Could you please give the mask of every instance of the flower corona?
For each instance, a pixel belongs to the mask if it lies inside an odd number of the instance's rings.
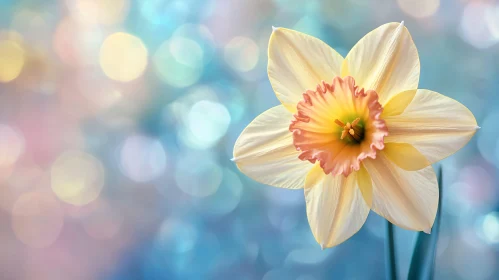
[[[383,138],[389,134],[385,123],[380,117],[383,107],[379,104],[377,92],[370,90],[365,90],[358,87],[352,77],[335,77],[331,84],[324,82],[316,87],[315,91],[309,90],[303,94],[304,99],[297,104],[297,112],[294,117],[289,128],[293,135],[293,143],[297,150],[301,152],[299,159],[309,161],[314,164],[317,160],[326,174],[349,176],[350,172],[359,170],[361,161],[368,157],[376,158],[376,151],[384,148]]]

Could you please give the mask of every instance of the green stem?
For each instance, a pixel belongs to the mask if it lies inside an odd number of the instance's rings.
[[[436,218],[436,223],[434,226],[434,233],[435,237],[433,241],[433,252],[432,256],[433,258],[431,262],[430,269],[430,279],[434,279],[434,273],[436,258],[437,247],[438,237],[440,229],[440,224],[442,207],[443,185],[443,170],[442,166],[440,166],[438,172],[439,197],[439,201],[437,213]]]
[[[440,225],[441,212],[442,206],[442,193],[443,187],[442,178],[442,167],[440,166],[438,170],[439,200],[438,208],[431,234],[427,234],[422,232],[418,233],[409,270],[408,279],[411,280],[433,280],[436,255],[436,250]]]
[[[387,237],[385,241],[386,243],[386,269],[387,279],[390,280],[396,280],[397,278],[396,260],[395,253],[394,231],[394,227],[387,219],[386,223],[387,227],[386,228]]]

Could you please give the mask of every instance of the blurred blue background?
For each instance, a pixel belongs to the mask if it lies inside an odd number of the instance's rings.
[[[499,78],[499,4],[494,1],[450,0],[361,0],[339,1],[257,0],[171,0],[0,0],[0,223],[0,279],[99,279],[124,280],[147,279],[298,279],[380,279],[384,277],[385,221],[372,212],[359,233],[340,246],[322,251],[309,230],[302,191],[283,190],[258,184],[240,173],[231,161],[233,144],[242,130],[255,116],[278,103],[267,78],[267,47],[272,25],[295,29],[319,37],[343,55],[365,34],[384,23],[404,20],[418,48],[421,62],[420,88],[432,89],[458,100],[470,108],[482,128],[465,148],[443,162],[444,174],[443,217],[437,253],[436,279],[499,279],[499,196],[497,187],[499,162]],[[415,237],[415,232],[396,229],[399,272],[403,280],[407,273]]]

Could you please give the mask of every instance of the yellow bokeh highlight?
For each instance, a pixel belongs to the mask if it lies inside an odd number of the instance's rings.
[[[85,205],[95,200],[99,196],[104,184],[104,169],[102,163],[96,158],[89,154],[79,151],[68,151],[59,157],[53,164],[51,168],[51,186],[53,191],[59,199],[67,203],[78,206]]]
[[[17,78],[20,74],[23,68],[25,61],[25,54],[24,50],[21,45],[16,42],[9,40],[0,41],[0,82],[6,83],[11,81]]]
[[[440,5],[440,0],[397,0],[399,6],[406,14],[415,18],[423,18],[428,17],[434,15],[437,11]]]
[[[100,50],[100,65],[105,74],[110,78],[117,81],[126,82],[136,79],[142,75],[147,66],[148,60],[148,52],[146,47],[140,38],[134,36],[123,32],[118,32],[108,36],[103,43]]]
[[[24,151],[24,139],[20,133],[14,129],[7,125],[0,124],[0,168],[10,166],[14,164],[18,159]]]
[[[90,24],[96,24],[111,25],[121,23],[125,19],[129,12],[130,5],[129,0],[72,0],[71,4],[76,18],[80,21]]]

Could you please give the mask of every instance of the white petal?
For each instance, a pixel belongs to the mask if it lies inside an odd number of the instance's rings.
[[[352,173],[347,177],[342,175],[334,176],[325,174],[318,164],[309,172],[306,182],[305,194],[308,220],[312,231],[315,238],[320,245],[324,247],[331,247],[339,244],[343,242],[359,231],[366,220],[370,209],[366,203],[358,186],[357,181],[357,173]]]
[[[313,166],[310,162],[298,160],[299,151],[297,151],[293,144],[292,134],[289,130],[289,126],[292,116],[281,104],[268,110],[258,116],[246,127],[237,140],[234,147],[234,160],[241,171],[256,181],[272,186],[293,189],[303,188],[306,176],[309,171]]]
[[[302,94],[307,90],[315,90],[318,84],[324,81],[330,83],[335,76],[339,76],[343,57],[325,43],[316,38],[293,30],[282,28],[275,28],[270,38],[268,54],[269,55],[268,68],[269,79],[278,98],[286,108],[292,112],[296,112],[296,106],[299,101],[303,99]]]
[[[477,130],[477,123],[472,113],[463,105],[457,101],[433,91],[425,90],[417,90],[416,94],[409,105],[400,115],[390,116],[383,116],[389,130],[389,134],[385,139],[385,143],[406,143],[410,144],[426,157],[431,164],[438,161],[454,153],[463,147],[471,138]]]
[[[342,70],[342,76],[353,76],[358,85],[367,89],[375,90],[379,96],[379,102],[383,105],[393,96],[403,91],[417,89],[419,80],[420,68],[419,56],[417,50],[409,32],[403,23],[388,23],[377,28],[366,35],[356,44],[348,54],[343,63]]]
[[[438,205],[438,186],[435,173],[430,165],[418,171],[407,171],[399,167],[388,159],[381,150],[377,155],[376,159],[365,159],[363,163],[372,180],[373,193],[372,210],[384,217],[392,223],[404,229],[423,231],[430,229],[432,226],[435,218]]]

